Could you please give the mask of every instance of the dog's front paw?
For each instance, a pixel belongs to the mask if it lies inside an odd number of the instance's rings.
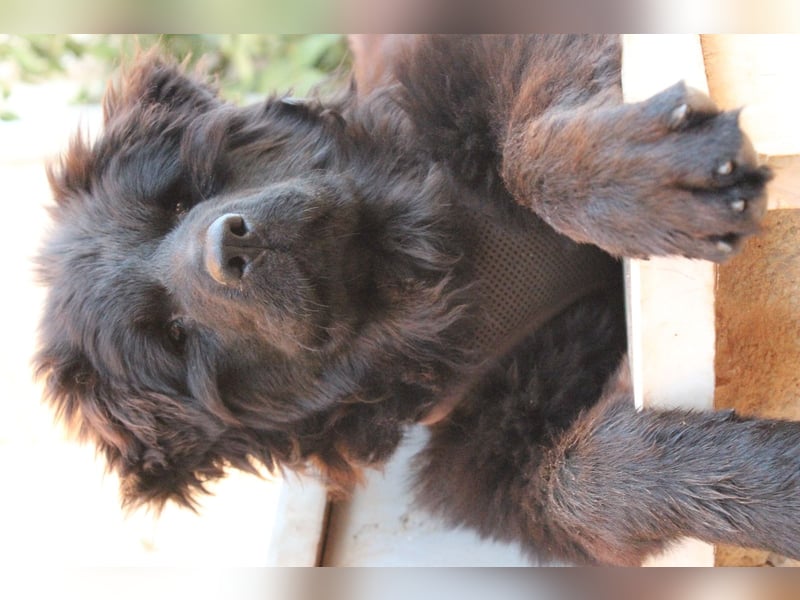
[[[704,94],[680,83],[642,103],[628,107],[632,112],[617,130],[620,136],[615,144],[618,153],[610,159],[617,168],[614,178],[627,198],[626,209],[620,216],[622,225],[632,238],[630,246],[619,250],[630,255],[669,254],[719,261],[726,259],[738,249],[745,237],[757,232],[766,207],[765,186],[771,175],[769,169],[759,165],[753,146],[738,125],[739,111],[723,112]]]
[[[771,175],[769,169],[758,165],[756,152],[738,124],[739,111],[721,112],[708,96],[679,83],[643,102],[632,104],[588,104],[572,109],[557,106],[532,121],[511,128],[503,150],[502,176],[509,190],[520,203],[529,206],[553,228],[579,242],[592,243],[617,256],[641,258],[656,255],[674,255],[718,261],[731,257],[747,236],[757,232],[766,207],[766,184]]]

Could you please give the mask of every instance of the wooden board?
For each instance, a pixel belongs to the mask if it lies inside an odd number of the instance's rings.
[[[713,409],[715,332],[714,323],[714,292],[715,272],[713,263],[676,258],[655,258],[648,261],[625,260],[629,340],[629,348],[635,400],[638,407],[684,407],[696,409]],[[623,37],[623,93],[627,102],[641,101],[682,79],[697,89],[708,91],[699,35],[628,35]],[[648,562],[653,566],[713,566],[713,546],[693,540],[678,543],[669,553]]]
[[[800,113],[796,108],[800,92],[800,79],[797,75],[797,61],[800,56],[800,35],[771,35],[706,35],[700,36],[708,78],[708,85],[712,98],[724,109],[742,108],[741,123],[751,138],[757,151],[764,156],[783,156],[800,154]]]
[[[328,503],[326,490],[318,481],[311,478],[287,473],[286,478],[281,481],[282,486],[276,512],[274,528],[268,551],[267,566],[290,567],[316,566],[320,564],[320,557],[327,524],[327,507]]]
[[[797,75],[797,60],[800,55],[800,35],[771,35],[701,35],[701,40],[711,96],[724,109],[743,108],[740,121],[764,161],[774,169],[775,177],[769,188],[769,209],[800,208],[800,113],[795,109],[800,95],[800,79]]]

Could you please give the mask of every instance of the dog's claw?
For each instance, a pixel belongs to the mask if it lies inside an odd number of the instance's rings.
[[[725,241],[720,240],[716,242],[716,247],[719,251],[727,254],[733,251],[733,246]]]
[[[730,160],[726,161],[717,168],[717,173],[720,175],[727,175],[731,174],[734,168],[734,163]]]
[[[735,212],[740,213],[744,211],[746,207],[746,202],[742,199],[738,199],[730,203],[731,209]]]
[[[670,129],[675,129],[681,126],[684,122],[688,114],[689,110],[688,104],[684,103],[673,110],[670,116],[669,123]]]

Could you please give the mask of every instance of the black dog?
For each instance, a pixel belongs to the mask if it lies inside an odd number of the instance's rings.
[[[56,199],[55,226],[39,258],[42,277],[50,288],[36,363],[56,412],[97,446],[122,479],[124,502],[161,505],[169,499],[188,505],[227,466],[301,469],[312,465],[334,490],[345,491],[357,480],[360,467],[383,462],[395,449],[407,424],[429,422],[432,439],[417,459],[419,501],[454,524],[471,526],[485,536],[519,542],[533,554],[585,563],[636,564],[678,536],[757,547],[800,558],[800,424],[746,419],[727,413],[634,411],[624,361],[625,340],[618,257],[669,254],[723,261],[759,226],[769,172],[759,167],[734,113],[719,112],[709,99],[679,84],[640,104],[621,104],[619,40],[608,37],[421,37],[396,52],[391,74],[367,90],[354,85],[330,103],[276,98],[244,109],[225,103],[204,83],[151,53],[143,55],[105,99],[105,133],[91,145],[77,139],[50,176]]]

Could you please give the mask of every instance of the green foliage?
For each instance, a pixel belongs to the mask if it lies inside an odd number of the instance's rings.
[[[83,65],[91,65],[91,77],[83,82],[76,102],[97,102],[104,88],[104,82],[126,57],[133,56],[138,48],[148,48],[156,44],[180,60],[188,59],[191,65],[201,60],[208,71],[218,77],[223,94],[236,101],[252,94],[262,95],[272,91],[291,91],[296,95],[304,95],[331,75],[347,67],[349,58],[344,37],[337,34],[306,34],[284,35],[273,34],[131,35],[114,34],[96,35],[58,35],[0,35],[0,93],[5,99],[16,81],[36,82],[55,77],[71,75]],[[0,99],[0,119],[14,118],[4,108]]]

